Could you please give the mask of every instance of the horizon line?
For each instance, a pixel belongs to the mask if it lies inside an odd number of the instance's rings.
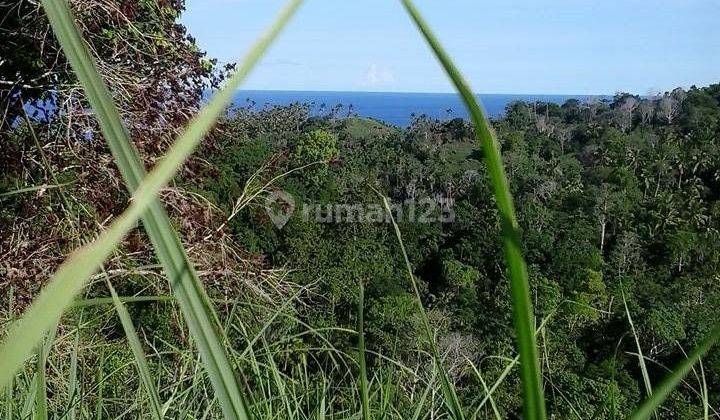
[[[239,88],[237,92],[247,91],[256,92],[287,92],[310,93],[367,93],[390,94],[436,94],[440,95],[455,94],[459,93],[456,91],[398,91],[366,90],[340,90],[318,89],[268,89],[246,88]],[[501,95],[524,96],[576,96],[599,97],[611,97],[619,93],[628,93],[633,95],[644,96],[643,94],[628,92],[618,92],[610,94],[604,93],[530,93],[508,92],[473,92],[474,95]]]

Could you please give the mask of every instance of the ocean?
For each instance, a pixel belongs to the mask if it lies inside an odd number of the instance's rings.
[[[467,112],[459,96],[454,93],[411,93],[365,92],[303,91],[272,91],[247,90],[236,93],[234,101],[235,106],[251,106],[255,109],[278,105],[287,105],[298,102],[311,104],[311,112],[316,115],[326,113],[331,108],[337,105],[343,105],[339,115],[347,115],[349,110],[360,116],[373,118],[398,126],[407,126],[411,123],[413,115],[425,115],[437,119],[468,118]],[[502,116],[508,104],[517,101],[531,102],[540,101],[561,104],[570,99],[584,100],[608,98],[604,96],[578,95],[536,95],[514,94],[476,94],[489,117],[494,118]]]

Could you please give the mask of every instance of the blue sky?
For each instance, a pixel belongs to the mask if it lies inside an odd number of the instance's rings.
[[[668,90],[678,86],[703,85],[720,82],[720,0],[417,0],[417,4],[476,91],[482,93],[611,94],[622,90],[642,94]],[[397,0],[308,0],[245,84],[244,89],[451,92],[452,88]],[[283,4],[281,0],[187,0],[187,9],[182,18],[203,49],[222,62],[235,61],[270,23]]]

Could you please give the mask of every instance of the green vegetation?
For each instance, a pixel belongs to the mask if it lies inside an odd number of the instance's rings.
[[[534,327],[534,310],[531,301],[526,264],[523,255],[520,234],[514,206],[497,139],[471,89],[410,0],[404,0],[403,4],[422,33],[455,86],[469,110],[476,134],[477,144],[481,148],[500,217],[505,254],[511,291],[515,329],[520,357],[520,368],[523,390],[524,419],[544,419],[546,415]]]
[[[304,105],[256,110],[243,107],[221,117],[232,93],[299,4],[293,0],[270,32],[257,43],[224,86],[155,162],[168,143],[169,127],[131,143],[129,134],[141,129],[112,101],[117,85],[104,82],[92,62],[105,56],[84,45],[63,2],[45,0],[50,22],[74,72],[57,68],[63,82],[76,76],[96,114],[87,127],[62,113],[45,119],[16,107],[2,125],[4,146],[0,155],[0,221],[0,245],[0,283],[3,293],[0,356],[0,409],[6,418],[518,418],[607,418],[710,418],[720,411],[720,352],[712,347],[720,333],[714,310],[720,303],[720,85],[674,91],[653,99],[618,93],[612,102],[512,103],[503,118],[488,123],[457,70],[409,1],[404,4],[470,108],[473,122],[418,117],[410,127],[400,128],[357,117],[313,116]],[[178,45],[171,55],[207,68],[189,41]],[[127,31],[96,28],[102,35],[82,34],[89,43],[108,37],[129,43]],[[155,15],[159,33],[177,18],[178,5]],[[26,71],[29,77],[45,72],[42,52]],[[20,69],[33,54],[32,42],[14,61]],[[139,23],[158,11],[140,1]],[[212,82],[209,72],[197,74],[195,88]],[[10,103],[33,90],[6,91]],[[57,103],[74,95],[59,89]],[[174,109],[193,107],[190,99]]]

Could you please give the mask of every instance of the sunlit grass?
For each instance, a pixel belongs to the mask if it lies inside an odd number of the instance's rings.
[[[146,397],[135,404],[148,406],[153,419],[161,419],[174,403],[181,418],[197,415],[191,407],[207,405],[204,414],[207,418],[213,406],[219,406],[227,419],[251,418],[251,411],[276,418],[358,417],[369,420],[373,413],[393,413],[396,372],[417,374],[398,362],[382,359],[389,367],[371,375],[366,362],[364,311],[364,288],[361,283],[355,331],[334,328],[334,332],[358,336],[357,356],[339,351],[323,336],[324,332],[310,327],[298,318],[291,320],[307,330],[287,341],[308,333],[318,338],[321,347],[305,350],[323,352],[331,360],[329,372],[321,372],[324,381],[317,385],[307,373],[308,353],[292,377],[280,366],[274,344],[265,337],[270,327],[301,293],[282,303],[253,337],[233,312],[223,327],[156,194],[169,182],[222,114],[236,90],[298,8],[301,0],[291,0],[267,33],[250,50],[226,84],[193,119],[153,171],[146,173],[140,158],[127,133],[117,109],[76,26],[67,3],[62,0],[42,0],[52,27],[88,98],[131,195],[129,207],[92,242],[70,254],[19,321],[13,321],[0,347],[0,388],[4,388],[5,418],[49,418],[47,373],[49,352],[54,344],[57,324],[66,308],[113,304],[125,332]],[[464,419],[467,412],[475,419],[488,402],[495,418],[502,418],[493,394],[518,364],[521,376],[524,419],[545,419],[544,393],[536,340],[536,328],[520,232],[497,138],[470,88],[410,0],[402,2],[462,98],[473,120],[478,144],[484,152],[490,182],[502,224],[502,240],[509,277],[518,353],[490,386],[474,363],[467,361],[485,392],[469,407],[463,407],[441,357],[400,232],[385,196],[381,197],[391,220],[417,304],[425,338],[431,350],[432,374],[421,386],[422,392],[413,400],[416,407],[412,419],[426,418],[425,406],[433,404],[437,377],[445,410],[455,419]],[[175,299],[168,296],[120,297],[108,283],[111,297],[75,300],[89,279],[141,218],[172,287]],[[176,349],[181,370],[194,376],[187,390],[167,389],[171,396],[163,405],[159,396],[161,376],[153,377],[141,340],[123,303],[177,301],[203,363],[199,366],[193,349]],[[644,420],[653,414],[720,337],[720,325],[713,328],[702,342],[663,381],[653,387],[638,336],[623,293],[624,308],[636,343],[641,373],[648,397],[631,418]],[[73,336],[67,382],[68,405],[65,416],[71,419],[94,412],[95,418],[103,418],[105,401],[100,385],[92,409],[77,410],[81,382],[78,378],[80,322]],[[333,411],[338,404],[329,378],[353,367],[360,373],[348,387],[349,409]],[[248,339],[242,352],[230,347],[225,336],[232,329]],[[231,217],[270,186],[270,182],[257,191],[241,195]],[[208,403],[200,373],[204,369],[214,389],[214,400]],[[703,410],[707,419],[709,409],[707,385],[701,364]],[[53,175],[54,185],[24,188],[7,194],[16,194],[64,186]],[[96,364],[99,384],[107,378],[102,350]],[[34,354],[35,359],[33,375],[17,374]],[[23,400],[12,395],[17,381],[26,386]],[[248,389],[239,379],[242,374],[259,389]],[[248,371],[236,372],[238,361],[249,365]],[[543,330],[548,316],[538,328]]]
[[[131,142],[110,94],[103,82],[75,24],[67,2],[60,0],[44,0],[43,4],[55,33],[80,82],[83,86],[128,187],[133,194],[129,207],[98,239],[70,255],[22,318],[10,331],[0,347],[0,388],[7,386],[33,349],[46,333],[53,330],[63,312],[82,289],[88,279],[141,217],[174,291],[213,385],[226,418],[249,418],[249,413],[235,373],[226,353],[223,338],[219,335],[216,315],[161,204],[156,198],[156,194],[175,174],[229,104],[235,91],[300,5],[300,0],[292,0],[285,8],[269,31],[256,42],[227,83],[193,119],[154,170],[146,176],[137,152]]]

